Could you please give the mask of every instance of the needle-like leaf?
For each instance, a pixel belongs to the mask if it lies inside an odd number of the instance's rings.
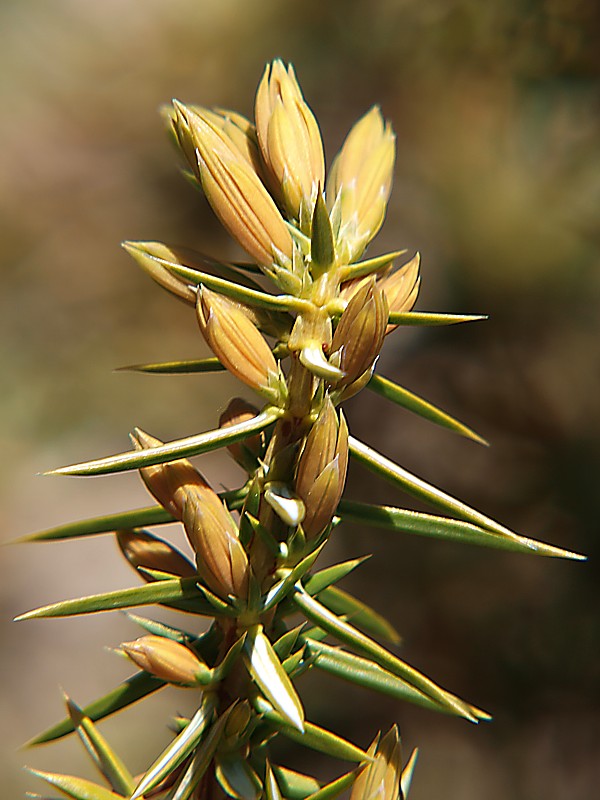
[[[381,396],[413,412],[422,417],[484,445],[488,445],[487,441],[470,428],[427,401],[388,379],[379,375],[373,375],[366,386]]]
[[[332,800],[340,795],[344,791],[352,785],[356,777],[356,771],[352,771],[345,774],[324,786],[316,792],[308,797],[307,800]]]
[[[319,601],[335,614],[342,615],[357,627],[374,636],[382,638],[394,644],[400,644],[401,636],[387,619],[366,604],[345,591],[340,589],[336,586],[330,586],[319,593]]]
[[[93,721],[101,720],[131,705],[165,686],[165,682],[145,672],[138,672],[107,694],[89,704],[82,709],[83,713]],[[75,728],[71,719],[66,717],[65,719],[49,728],[28,742],[28,746],[34,746],[56,740],[74,732]]]
[[[371,556],[364,556],[325,568],[313,574],[305,581],[304,586],[307,592],[312,595],[318,594],[328,587],[340,581],[368,559]]]
[[[212,718],[216,705],[215,696],[211,693],[206,693],[199,708],[188,724],[160,755],[148,769],[136,787],[132,796],[132,800],[149,792],[157,786],[181,764],[187,756],[195,750]]]
[[[249,673],[267,699],[287,723],[302,732],[304,728],[304,710],[294,687],[277,656],[268,638],[264,633],[261,624],[250,627],[244,647],[246,661]]]
[[[180,578],[153,582],[143,586],[63,601],[38,608],[16,617],[16,621],[47,617],[63,617],[133,607],[158,604],[180,607],[183,602],[187,610],[205,616],[214,616],[216,610],[200,595],[196,578]]]
[[[240,302],[271,310],[282,311],[299,310],[306,306],[306,302],[288,295],[275,296],[262,291],[254,281],[231,268],[228,273],[229,279],[187,266],[175,258],[166,256],[158,250],[156,246],[163,247],[159,243],[147,242],[124,242],[123,247],[144,267],[147,262],[154,262],[185,282],[196,286],[201,284],[211,289]],[[220,265],[222,274],[227,274],[221,269],[227,265]],[[150,253],[149,246],[154,246]]]
[[[414,475],[376,451],[353,437],[349,437],[349,447],[351,455],[371,471],[377,474],[394,484],[407,493],[433,506],[454,514],[460,518],[466,521],[511,538],[518,537],[513,532],[462,502]]]
[[[195,752],[189,765],[179,782],[171,800],[188,800],[206,772],[211,763],[220,740],[228,718],[234,706],[232,704],[211,727]],[[131,800],[135,800],[142,795],[137,794],[132,796]]]
[[[366,276],[383,269],[392,264],[395,259],[405,254],[408,251],[405,249],[400,251],[396,251],[354,263],[342,268],[342,281],[346,281]]]
[[[489,717],[486,713],[480,711],[438,686],[427,677],[392,654],[348,623],[342,620],[315,599],[310,596],[299,586],[293,597],[296,604],[308,619],[350,647],[372,659],[375,663],[406,681],[438,703],[446,706],[449,711],[474,722]]]
[[[389,324],[409,326],[440,326],[457,324],[466,322],[487,320],[487,315],[463,315],[424,312],[402,312],[389,314]]]
[[[306,721],[303,733],[291,725],[278,713],[272,707],[265,699],[259,696],[255,700],[255,706],[265,719],[275,724],[283,735],[305,746],[333,757],[359,763],[365,760],[370,760],[368,754],[352,743],[323,728]]]
[[[267,408],[253,419],[154,447],[138,451],[133,451],[77,464],[49,471],[47,475],[73,475],[82,476],[110,474],[160,464],[209,452],[247,438],[265,429],[281,416],[281,412],[273,408]]]
[[[148,363],[143,363],[120,367],[118,371],[126,371],[146,373],[171,375],[176,374],[187,374],[206,373],[222,371],[226,369],[221,363],[217,357],[209,357],[204,359],[179,361]]]
[[[72,722],[83,744],[96,766],[108,781],[114,791],[126,796],[130,795],[135,787],[135,780],[121,759],[98,730],[95,725],[70,698],[66,697],[67,709]]]
[[[375,526],[398,532],[430,537],[450,541],[460,542],[510,551],[579,560],[585,560],[586,557],[554,546],[514,534],[510,537],[461,520],[437,516],[400,508],[342,500],[337,512],[344,521]]]
[[[281,766],[273,764],[272,769],[285,798],[289,798],[289,800],[303,800],[319,789],[319,783],[311,776],[302,774]]]
[[[27,768],[30,772],[45,781],[50,785],[56,788],[68,797],[74,800],[116,800],[119,798],[123,799],[123,795],[115,793],[101,786],[90,781],[73,776],[46,772],[30,768]]]
[[[312,663],[315,667],[359,686],[376,691],[403,701],[407,701],[428,709],[449,714],[449,709],[445,706],[440,704],[413,686],[392,673],[384,669],[372,661],[345,651],[339,648],[305,637],[307,653],[315,658]]]
[[[140,528],[173,522],[175,518],[159,505],[145,508],[112,514],[68,523],[16,539],[13,543],[21,543],[39,541],[51,541],[82,537],[134,528]],[[231,511],[242,506],[248,491],[247,486],[243,486],[238,489],[220,492],[219,496]]]

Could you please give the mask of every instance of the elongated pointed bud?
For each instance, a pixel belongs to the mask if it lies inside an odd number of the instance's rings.
[[[339,366],[344,375],[343,379],[337,383],[338,388],[351,384],[372,367],[382,347],[388,318],[388,306],[384,292],[377,287],[373,277],[355,293],[344,311],[337,326],[332,339],[330,360],[337,356],[339,360]]]
[[[210,117],[212,113],[197,107],[193,110],[175,101],[178,128],[184,131],[182,148],[188,158],[192,145],[197,163],[195,173],[201,182],[205,195],[222,224],[259,265],[267,267],[275,263],[291,263],[293,246],[291,236],[277,207],[245,154],[241,153],[232,137]]]
[[[168,542],[145,530],[133,529],[116,531],[117,542],[124,556],[134,569],[148,582],[152,582],[154,578],[143,570],[148,569],[171,574],[183,578],[196,576],[195,566],[176,548]]]
[[[225,599],[229,596],[245,599],[248,593],[249,569],[248,557],[239,539],[237,526],[226,508],[213,490],[207,486],[192,488],[186,495],[183,517],[185,530],[195,552],[198,572],[210,589],[221,598]]]
[[[303,500],[306,510],[302,526],[308,539],[316,538],[329,524],[335,513],[345,485],[348,459],[348,429],[344,418],[340,411],[340,418],[328,396],[319,415],[306,439],[304,446],[299,458],[296,479],[296,493]]]
[[[159,503],[177,519],[181,521],[185,502],[185,487],[198,486],[203,487],[208,485],[203,477],[187,459],[180,459],[163,464],[141,468],[140,474],[147,488]],[[163,442],[140,429],[136,428],[130,436],[134,446],[138,450],[143,450],[162,445]]]
[[[325,172],[322,140],[317,121],[305,101],[291,65],[286,68],[281,60],[274,60],[266,69],[257,91],[255,106],[255,114],[258,140],[261,152],[271,176],[273,187],[278,197],[283,203],[290,216],[298,220],[302,217],[310,219],[317,186],[323,185]]]
[[[264,454],[265,442],[263,433],[259,433],[244,440],[228,445],[227,449],[236,462],[250,473],[256,469],[258,461]],[[223,428],[238,424],[252,419],[260,413],[257,408],[243,399],[236,397],[231,400],[219,420],[219,426]]]
[[[257,328],[240,309],[237,304],[220,295],[201,286],[198,293],[197,316],[200,328],[207,343],[223,365],[237,378],[272,401],[279,400],[279,369],[269,345]]]
[[[379,742],[379,737],[374,741],[367,752],[373,759],[360,773],[354,782],[349,800],[397,800],[402,796],[400,792],[401,762],[401,748],[397,727],[393,726],[387,734]]]
[[[178,642],[165,637],[153,635],[146,635],[134,641],[121,644],[121,648],[132,661],[139,667],[154,676],[173,684],[190,687],[196,686],[207,682],[210,671],[206,664],[189,648]]]
[[[378,107],[374,107],[354,125],[334,161],[327,181],[327,201],[333,217],[338,220],[337,231],[337,241],[340,252],[349,263],[358,258],[382,225],[391,189],[395,156],[395,137],[389,123],[385,123]]]
[[[418,252],[410,261],[397,270],[388,274],[378,281],[379,288],[383,290],[386,296],[390,313],[402,313],[410,311],[416,302],[419,290],[420,282],[419,270],[420,266],[420,256]],[[398,326],[389,324],[386,328],[386,335]]]

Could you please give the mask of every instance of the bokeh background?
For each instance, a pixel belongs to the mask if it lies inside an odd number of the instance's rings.
[[[405,247],[422,253],[423,288],[417,309],[490,314],[489,322],[432,331],[406,329],[389,338],[379,370],[470,423],[494,444],[489,450],[434,428],[364,392],[347,407],[356,432],[402,464],[521,532],[590,555],[585,564],[510,555],[348,527],[331,544],[329,559],[375,553],[347,585],[390,616],[404,637],[403,656],[448,687],[494,713],[495,723],[476,727],[398,704],[316,675],[305,679],[308,713],[366,746],[377,729],[398,720],[406,747],[422,748],[411,799],[589,800],[600,785],[600,695],[597,538],[600,465],[600,293],[598,212],[600,197],[600,5],[584,0],[303,0],[4,0],[0,4],[0,190],[1,536],[3,541],[68,520],[145,505],[148,501],[135,475],[89,480],[38,477],[47,468],[125,449],[128,429],[137,424],[166,440],[206,429],[237,387],[227,376],[164,378],[114,372],[115,367],[134,362],[203,356],[205,352],[192,313],[153,286],[118,247],[122,239],[155,239],[194,247],[227,259],[240,255],[217,225],[204,199],[183,180],[157,111],[170,97],[252,113],[252,98],[266,60],[279,56],[294,62],[307,99],[321,122],[329,162],[355,119],[377,101],[399,135],[396,179],[386,223],[370,253]],[[128,675],[127,665],[103,648],[138,635],[120,614],[13,625],[13,615],[45,602],[134,584],[109,536],[83,542],[12,546],[0,549],[1,794],[17,798],[37,782],[20,770],[21,763],[90,776],[89,766],[71,741],[29,752],[17,747],[63,714],[59,684],[82,705]],[[139,772],[167,741],[166,713],[191,708],[186,693],[175,692],[105,723],[102,728]],[[406,501],[356,468],[349,479],[352,496],[395,503]],[[240,476],[221,455],[200,462],[215,483],[234,485]],[[332,776],[332,766],[310,756],[302,766]],[[281,757],[301,765],[293,749]]]

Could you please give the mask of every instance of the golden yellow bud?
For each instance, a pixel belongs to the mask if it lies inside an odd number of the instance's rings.
[[[341,412],[339,417],[329,397],[327,397],[319,415],[308,435],[299,458],[296,479],[296,492],[303,502],[306,510],[302,526],[308,539],[314,538],[331,522],[344,489],[348,459],[348,428]]]
[[[147,672],[165,681],[179,685],[191,687],[199,685],[209,672],[208,667],[186,646],[166,637],[151,635],[146,635],[134,641],[121,644],[121,648],[136,665]]]
[[[276,400],[278,395],[276,387],[279,371],[273,354],[267,342],[252,321],[247,317],[236,303],[201,286],[198,293],[197,314],[200,328],[208,344],[223,365],[236,377],[271,400]]]
[[[228,445],[227,449],[236,462],[249,472],[256,468],[257,461],[264,453],[264,433],[258,433],[244,440]],[[251,420],[260,413],[256,407],[241,398],[237,397],[232,399],[220,417],[219,426],[224,428]]]
[[[183,492],[183,487],[196,485],[203,486],[208,485],[202,476],[187,459],[179,459],[168,463],[140,468],[140,474],[148,490],[163,507],[177,519],[181,521],[185,499]],[[136,450],[143,450],[162,445],[162,441],[137,428],[130,436]]]
[[[246,553],[239,540],[237,526],[226,508],[213,490],[206,486],[192,488],[186,491],[186,498],[183,516],[185,530],[196,555],[197,570],[209,588],[220,597],[225,599],[229,596],[245,599],[248,591],[249,565]]]
[[[194,147],[198,175],[207,198],[223,225],[245,250],[261,265],[267,267],[275,263],[287,263],[291,261],[293,246],[291,236],[275,203],[267,191],[249,158],[248,152],[241,152],[230,130],[224,130],[220,121],[216,123],[212,113],[200,108],[190,109],[177,102],[175,107],[180,126]]]
[[[400,742],[397,727],[393,726],[381,741],[375,740],[369,748],[368,753],[373,759],[360,773],[354,782],[349,800],[396,800],[400,797],[401,759],[401,753]]]
[[[146,581],[151,582],[155,579],[143,570],[149,569],[171,574],[183,578],[192,577],[197,574],[195,567],[181,552],[168,542],[144,530],[134,529],[116,531],[117,541],[122,552],[126,559]]]
[[[370,278],[352,297],[340,319],[332,339],[330,360],[339,359],[339,367],[345,376],[336,385],[342,387],[354,382],[372,367],[381,349],[385,335],[389,312],[385,294],[376,284],[374,278]]]
[[[257,91],[255,106],[255,113],[258,141],[263,157],[271,176],[273,187],[277,195],[283,202],[290,216],[297,219],[310,217],[318,186],[323,186],[325,173],[323,148],[321,136],[317,121],[305,101],[291,65],[286,68],[281,60],[276,60],[266,68]]]
[[[389,123],[385,123],[378,107],[373,107],[352,128],[334,161],[327,181],[327,201],[333,217],[339,220],[337,239],[338,252],[348,263],[360,257],[369,242],[379,230],[383,222],[391,188],[395,158],[395,136]]]
[[[402,313],[410,311],[413,307],[417,299],[420,283],[419,269],[420,265],[420,256],[418,253],[402,267],[379,280],[377,285],[383,290],[386,296],[390,313]],[[386,328],[386,335],[398,326],[389,324]]]

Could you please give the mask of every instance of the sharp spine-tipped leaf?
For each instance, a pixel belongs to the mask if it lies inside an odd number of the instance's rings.
[[[332,800],[336,798],[353,784],[357,773],[353,771],[343,775],[322,787],[316,792],[308,797],[307,800]]]
[[[309,594],[315,595],[324,590],[328,587],[340,581],[370,557],[369,555],[346,561],[323,569],[308,577],[303,586]]]
[[[384,639],[394,644],[400,644],[401,636],[389,621],[362,601],[335,586],[330,586],[319,593],[319,601],[330,610],[337,614],[342,615],[359,628],[370,634]]]
[[[308,619],[350,647],[367,656],[380,666],[410,683],[432,699],[447,707],[452,712],[474,722],[487,717],[485,713],[479,711],[440,687],[424,675],[395,656],[348,623],[342,620],[299,587],[293,597],[296,604]]]
[[[73,776],[46,772],[34,769],[28,768],[30,772],[45,781],[50,785],[58,789],[64,794],[74,800],[116,800],[120,798],[123,800],[123,796],[115,793],[101,786],[90,781]]]
[[[167,443],[157,447],[133,451],[64,467],[45,473],[49,475],[75,475],[80,476],[110,474],[156,465],[213,451],[249,437],[265,429],[281,416],[281,411],[271,408],[263,411],[252,420]]]
[[[311,776],[302,774],[278,765],[272,765],[272,769],[279,785],[284,793],[284,797],[290,800],[303,800],[319,789],[319,783]]]
[[[264,633],[261,624],[250,627],[244,647],[247,665],[251,676],[267,699],[287,723],[301,732],[304,730],[304,710],[296,692],[291,682],[273,649],[269,640]]]
[[[283,599],[289,594],[296,582],[300,580],[310,569],[320,554],[323,548],[325,543],[324,543],[299,562],[296,566],[291,569],[285,577],[272,587],[264,598],[263,612],[266,612]]]
[[[155,362],[135,364],[119,368],[119,371],[127,371],[154,374],[174,375],[175,374],[193,374],[225,371],[225,367],[221,363],[217,357],[209,357],[204,359],[166,362]]]
[[[157,691],[165,686],[165,682],[145,672],[138,672],[107,694],[82,708],[83,713],[93,721],[99,721],[127,707]],[[28,746],[35,746],[59,739],[74,732],[75,728],[70,717],[65,719],[49,728],[28,742]]]
[[[16,542],[53,541],[95,535],[103,533],[111,533],[117,530],[135,528],[168,523],[174,521],[172,515],[159,506],[153,506],[147,508],[107,515],[65,524],[22,537]]]
[[[325,729],[306,721],[303,733],[288,723],[281,715],[276,712],[268,702],[258,696],[255,700],[255,708],[262,714],[266,720],[275,724],[280,732],[289,738],[307,747],[339,759],[359,763],[369,759],[368,754],[352,743]]]
[[[413,686],[370,660],[320,642],[305,637],[307,652],[314,657],[312,662],[315,667],[361,687],[376,691],[399,700],[407,701],[428,709],[449,714],[449,709],[435,701]]]
[[[406,254],[407,250],[405,249],[400,251],[396,251],[351,264],[343,268],[342,273],[342,281],[352,280],[369,275],[382,270],[391,265],[395,259]]]
[[[157,604],[179,607],[184,606],[195,613],[206,616],[214,616],[214,608],[202,598],[195,578],[163,580],[137,587],[63,601],[38,608],[17,617],[16,621],[46,617],[60,617]]]
[[[488,445],[488,442],[470,428],[427,401],[388,379],[376,374],[368,382],[367,387],[381,396],[415,413],[420,416],[481,444]]]
[[[215,752],[219,744],[225,725],[233,707],[231,705],[208,730],[207,734],[196,750],[186,770],[179,781],[173,794],[171,800],[188,800],[211,764]],[[130,800],[135,800],[141,795],[134,795]]]
[[[72,722],[82,742],[92,759],[94,763],[104,776],[115,792],[128,796],[134,791],[135,783],[133,777],[122,760],[111,747],[93,723],[70,698],[66,697],[67,709]]]
[[[487,315],[463,315],[424,312],[402,312],[389,314],[389,324],[409,326],[440,326],[457,324],[466,322],[481,321],[488,319]]]
[[[207,692],[204,696],[200,707],[183,731],[173,740],[148,769],[136,787],[131,799],[140,797],[155,788],[184,761],[187,756],[195,750],[212,718],[216,705],[216,700],[213,694]]]
[[[349,449],[352,456],[370,470],[399,487],[407,493],[429,504],[455,514],[460,518],[497,533],[513,538],[518,538],[516,534],[488,517],[414,475],[376,451],[353,437],[349,437]]]
[[[205,271],[192,268],[176,261],[145,252],[144,245],[158,245],[158,243],[126,242],[122,246],[143,265],[143,259],[149,259],[159,264],[171,274],[185,282],[196,286],[201,284],[228,297],[240,302],[268,309],[282,311],[297,310],[305,305],[296,298],[287,296],[275,296],[262,291],[254,281],[238,272],[232,267],[228,273],[230,279],[213,275]],[[217,261],[212,264],[218,265]]]
[[[437,516],[395,507],[368,504],[345,500],[342,500],[338,508],[338,513],[344,521],[371,525],[398,532],[425,536],[450,541],[460,542],[510,551],[577,560],[585,560],[585,556],[515,534],[510,537],[461,520]]]

